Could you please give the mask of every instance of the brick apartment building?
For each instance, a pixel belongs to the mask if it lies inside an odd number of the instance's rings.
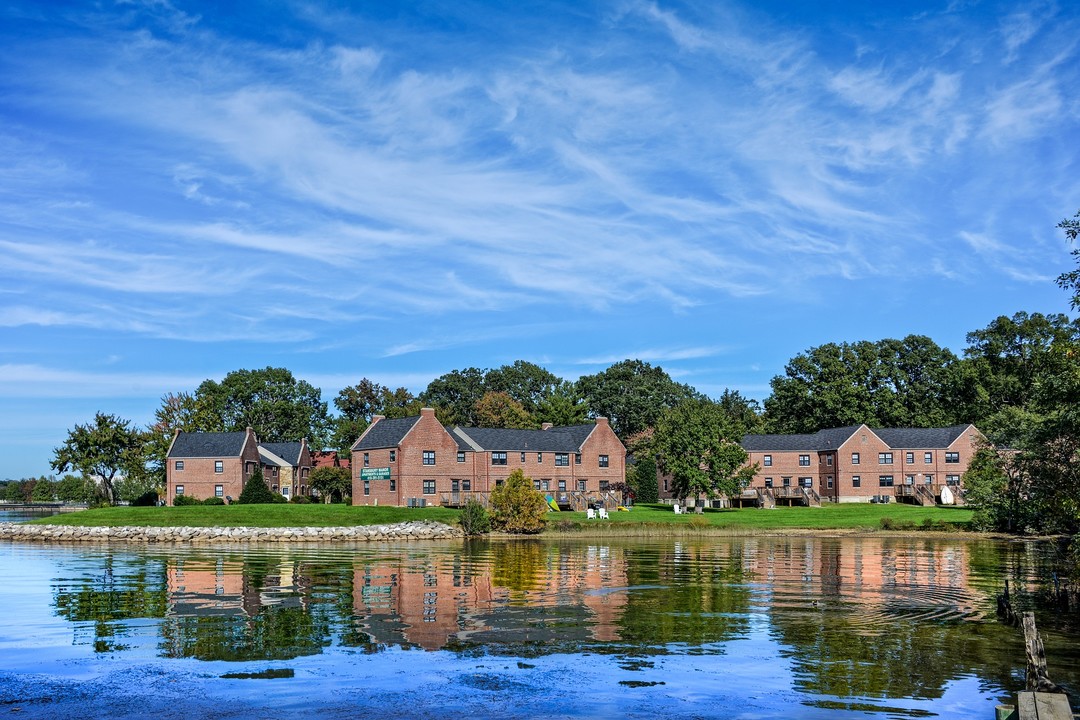
[[[867,502],[884,497],[910,499],[921,504],[937,501],[943,487],[960,489],[962,477],[983,437],[973,424],[940,428],[890,428],[872,429],[864,425],[822,430],[812,434],[776,435],[746,435],[741,442],[749,456],[748,463],[759,467],[748,489],[763,491],[759,495],[803,501],[813,504],[822,500],[836,502]],[[661,475],[658,480],[661,498],[672,499],[671,478]]]
[[[176,432],[168,450],[166,466],[166,498],[171,505],[175,496],[184,495],[202,500],[212,497],[238,499],[247,480],[260,468],[270,489],[287,497],[308,493],[307,478],[311,468],[311,454],[306,441],[260,444],[251,427],[244,431],[234,432]]]
[[[396,419],[377,417],[352,447],[353,504],[407,505],[422,500],[427,504],[447,504],[472,494],[483,496],[499,485],[514,469],[522,469],[538,489],[569,505],[584,505],[587,497],[602,494],[613,484],[625,481],[625,448],[605,418],[596,418],[593,424],[554,428],[549,424],[538,430],[443,427],[431,408],[423,408],[419,416]]]

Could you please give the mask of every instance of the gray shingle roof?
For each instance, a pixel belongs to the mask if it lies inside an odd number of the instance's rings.
[[[300,441],[294,442],[266,443],[259,443],[260,447],[265,448],[275,455],[285,460],[293,466],[298,466],[303,445]]]
[[[970,425],[957,425],[952,427],[923,429],[917,428],[895,428],[875,430],[876,434],[892,448],[913,449],[921,449],[944,448],[950,446]]]
[[[236,457],[240,456],[247,433],[243,431],[236,432],[180,432],[173,443],[168,458],[185,458]]]
[[[741,444],[745,450],[756,452],[783,452],[828,450],[837,449],[853,435],[861,425],[848,427],[825,429],[812,434],[774,435],[745,435]],[[883,428],[870,430],[891,448],[900,449],[944,448],[952,444],[969,426],[965,424],[943,428]]]
[[[370,428],[366,435],[362,436],[352,449],[360,450],[397,447],[405,436],[419,420],[421,416],[380,420]]]
[[[576,452],[580,451],[581,446],[594,428],[594,424],[553,428],[546,430],[528,430],[485,428],[455,428],[455,433],[463,433],[485,451]],[[459,438],[459,448],[463,444]],[[461,449],[474,449],[467,446]]]

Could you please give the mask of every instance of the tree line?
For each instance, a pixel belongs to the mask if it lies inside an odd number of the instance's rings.
[[[236,431],[251,426],[264,442],[308,439],[311,446],[345,452],[377,415],[393,418],[414,415],[429,405],[445,425],[516,428],[579,424],[604,415],[638,461],[628,480],[646,497],[655,492],[655,461],[674,477],[677,494],[727,494],[747,480],[739,442],[745,433],[813,433],[820,429],[865,423],[873,427],[934,427],[973,423],[989,438],[969,483],[984,526],[1041,531],[1060,529],[1074,532],[1080,517],[1080,481],[1074,468],[1080,441],[1080,318],[1018,310],[966,335],[967,347],[958,355],[924,335],[824,344],[795,355],[770,383],[771,392],[762,405],[730,389],[713,398],[675,380],[662,368],[638,359],[624,359],[597,373],[569,381],[525,359],[495,368],[459,368],[433,379],[419,395],[366,378],[337,392],[331,411],[320,390],[283,368],[233,371],[219,381],[207,379],[195,391],[165,394],[149,428],[139,428],[116,416],[99,413],[91,423],[74,428],[54,456],[53,468],[59,472],[74,468],[102,480],[109,500],[164,485],[166,451],[175,431]],[[1072,295],[1073,309],[1080,308],[1080,270],[1063,273],[1057,283]],[[1060,224],[1070,242],[1077,240],[1080,213]],[[998,497],[1013,498],[1003,510]]]

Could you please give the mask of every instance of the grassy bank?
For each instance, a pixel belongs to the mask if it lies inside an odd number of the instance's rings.
[[[859,504],[825,505],[819,508],[793,508],[720,510],[708,509],[701,515],[690,514],[676,515],[669,505],[637,505],[631,512],[611,512],[609,520],[588,520],[583,512],[549,513],[549,532],[576,532],[603,531],[607,533],[647,534],[651,530],[664,533],[701,529],[780,531],[786,529],[828,530],[849,529],[877,530],[883,528],[883,522],[897,529],[966,529],[973,513],[965,508]],[[456,525],[459,514],[457,510],[437,507],[415,508],[330,505],[231,505],[227,506],[144,507],[113,507],[66,514],[32,521],[36,523],[84,526],[301,527],[353,526],[395,523],[424,518]]]

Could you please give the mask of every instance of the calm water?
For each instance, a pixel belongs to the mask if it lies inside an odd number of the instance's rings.
[[[884,538],[755,538],[647,541],[530,541],[435,545],[227,546],[210,549],[0,544],[0,711],[17,709],[20,717],[160,717],[285,718],[300,712],[319,717],[493,717],[992,718],[994,705],[1024,685],[1021,631],[1001,625],[994,616],[994,596],[1007,574],[1022,587],[1029,583],[1048,549],[1036,544]],[[1053,680],[1071,690],[1080,689],[1080,634],[1061,617],[1041,616]]]

